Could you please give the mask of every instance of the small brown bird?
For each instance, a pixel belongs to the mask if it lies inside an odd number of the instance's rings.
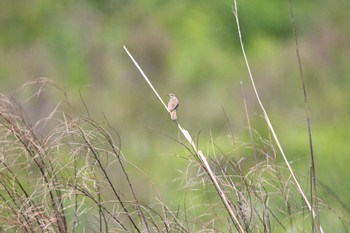
[[[177,116],[176,112],[179,106],[179,103],[178,99],[174,93],[171,93],[168,95],[170,99],[169,98],[168,107],[168,111],[170,114],[171,120],[177,120]]]

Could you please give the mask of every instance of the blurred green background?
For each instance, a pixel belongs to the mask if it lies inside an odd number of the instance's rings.
[[[186,1],[162,0],[136,1],[114,0],[10,1],[0,1],[0,74],[1,92],[10,95],[21,85],[27,81],[41,77],[52,79],[67,90],[68,96],[76,114],[86,114],[79,96],[80,91],[93,118],[103,120],[102,111],[122,138],[122,150],[127,159],[144,170],[155,184],[165,200],[171,200],[176,204],[182,191],[180,186],[182,174],[186,169],[187,161],[178,157],[188,153],[181,146],[161,133],[177,138],[179,133],[165,111],[122,48],[125,44],[166,102],[168,93],[175,92],[180,100],[179,123],[196,136],[200,132],[199,140],[201,148],[205,151],[211,135],[218,144],[223,144],[230,133],[222,108],[231,122],[234,136],[243,140],[249,140],[240,83],[242,79],[253,128],[266,137],[266,127],[253,94],[239,44],[237,31],[232,11],[232,1]],[[350,155],[348,145],[350,130],[350,78],[350,43],[349,16],[350,2],[346,0],[322,1],[293,1],[299,44],[309,101],[318,181],[330,188],[345,205],[350,206],[350,188],[349,175]],[[289,11],[288,1],[272,0],[238,1],[240,21],[245,47],[258,90],[287,155],[293,166],[302,176],[308,177],[309,155],[303,95],[295,52],[295,45]],[[48,91],[39,104],[33,105],[29,110],[33,121],[48,114],[62,97]],[[141,180],[133,180],[145,194],[151,201],[154,195],[152,188]]]

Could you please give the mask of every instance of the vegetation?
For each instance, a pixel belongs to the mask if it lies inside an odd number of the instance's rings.
[[[259,0],[250,3],[238,2],[239,15],[232,11],[234,3],[152,1],[136,3],[121,1],[62,1],[55,3],[39,0],[28,5],[0,2],[0,27],[3,32],[0,36],[0,50],[4,58],[0,62],[0,80],[3,86],[0,101],[0,230],[9,232],[261,232],[349,232],[350,187],[347,181],[349,160],[347,145],[349,107],[347,103],[348,69],[348,33],[343,22],[347,22],[346,2],[313,4],[274,0],[269,3]],[[180,98],[179,121],[173,124],[135,68],[122,46],[127,47],[152,82],[161,99],[172,91]],[[26,84],[13,92],[21,82]],[[305,90],[308,102],[303,103]],[[293,5],[294,18],[289,13]],[[295,55],[295,48],[299,53],[299,61]],[[244,60],[241,49],[249,60]]]

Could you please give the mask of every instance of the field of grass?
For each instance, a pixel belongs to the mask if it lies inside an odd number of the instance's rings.
[[[30,4],[0,3],[0,51],[4,59],[0,59],[0,231],[9,232],[350,232],[350,198],[348,136],[350,132],[350,107],[348,103],[350,34],[346,28],[348,2],[314,4],[273,0],[270,5],[261,0],[249,3],[238,1],[238,15],[233,2],[200,4],[195,2],[155,1],[135,3],[120,1],[67,1],[55,3],[39,0]],[[167,93],[175,92],[179,98],[178,121],[172,122],[166,109]]]

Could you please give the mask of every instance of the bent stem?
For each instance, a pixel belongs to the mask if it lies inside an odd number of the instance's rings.
[[[234,0],[234,7],[233,12],[236,22],[241,48],[246,65],[252,86],[256,97],[260,107],[262,109],[264,117],[276,143],[279,150],[280,151],[285,163],[286,164],[291,175],[296,185],[297,189],[297,190],[302,197],[312,215],[313,219],[317,220],[317,216],[316,213],[313,208],[310,204],[299,183],[289,162],[282,148],[271,122],[265,109],[261,101],[253,78],[248,60],[245,51],[242,38],[240,27],[238,13],[237,2],[238,1]],[[323,233],[322,227],[320,225],[320,232]]]

